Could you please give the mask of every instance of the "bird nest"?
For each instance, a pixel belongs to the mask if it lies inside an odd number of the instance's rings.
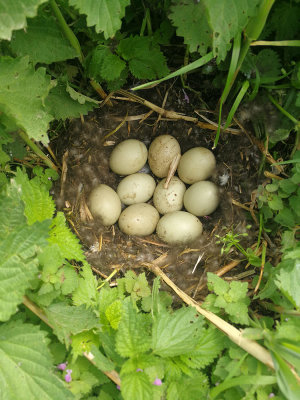
[[[148,266],[154,263],[160,266],[168,277],[186,293],[197,300],[202,298],[207,270],[221,275],[231,270],[229,279],[235,279],[245,272],[239,255],[233,250],[227,254],[221,254],[221,248],[216,235],[223,235],[233,228],[236,233],[245,233],[248,223],[246,210],[251,211],[251,194],[258,184],[257,172],[260,161],[259,151],[241,126],[236,126],[222,133],[217,147],[214,151],[217,163],[216,174],[210,179],[220,187],[221,197],[219,208],[212,214],[201,218],[204,232],[201,237],[186,246],[171,246],[161,241],[155,233],[147,237],[128,236],[120,231],[117,224],[109,227],[102,225],[100,220],[92,217],[87,205],[87,199],[92,189],[100,183],[110,185],[115,191],[121,178],[109,169],[109,157],[114,146],[125,139],[131,138],[143,141],[148,146],[157,135],[170,134],[178,140],[183,153],[193,147],[200,146],[212,149],[216,133],[216,124],[210,121],[211,115],[206,111],[195,110],[195,106],[188,104],[174,90],[163,97],[156,89],[146,92],[147,100],[122,91],[114,94],[110,99],[112,106],[106,104],[82,119],[77,119],[70,122],[65,135],[60,135],[55,143],[57,158],[61,161],[62,169],[61,180],[54,189],[54,195],[59,209],[63,210],[74,231],[81,240],[87,259],[95,272],[103,277],[107,277],[116,269],[122,273],[129,269],[136,269],[149,271]],[[253,228],[243,240],[246,247],[251,245]],[[232,271],[240,263],[240,269]]]

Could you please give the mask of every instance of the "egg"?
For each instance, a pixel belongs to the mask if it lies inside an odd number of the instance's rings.
[[[104,184],[100,184],[100,185],[94,188],[91,193],[88,200],[89,209],[94,217],[100,217],[102,222],[104,226],[108,226],[114,224],[118,219],[121,213],[121,202],[119,197],[115,191],[110,187]]]
[[[187,212],[183,211],[175,211],[166,214],[160,219],[158,223],[156,228],[156,232],[159,238],[165,242],[171,244],[186,244],[193,241],[201,235],[203,230],[202,224],[198,218],[191,214]]]
[[[153,177],[145,173],[136,173],[125,177],[122,179],[117,188],[117,192],[123,204],[128,205],[147,202],[152,196],[156,186],[155,179],[154,181]]]
[[[156,138],[151,144],[149,148],[148,161],[150,168],[154,175],[158,177],[163,178],[167,176],[170,165],[172,161],[176,155],[181,154],[180,146],[178,142],[173,136],[169,135],[161,135]]]
[[[145,236],[153,233],[159,220],[159,213],[154,207],[149,204],[145,203],[140,203],[131,205],[124,210],[121,214],[119,218],[118,224],[121,231],[129,235]]]
[[[188,184],[192,184],[206,179],[211,177],[216,167],[216,162],[214,154],[208,149],[201,147],[196,147],[189,150],[183,154],[179,162],[178,169],[178,175],[182,181]]]
[[[194,184],[188,188],[184,195],[184,206],[187,211],[197,216],[203,216],[208,215],[215,211],[219,204],[219,190],[217,186],[213,182],[207,181],[201,181]]]
[[[183,198],[186,188],[183,182],[179,178],[174,176],[170,181],[167,189],[163,188],[165,183],[166,179],[165,177],[157,186],[154,192],[153,201],[154,205],[160,214],[165,214],[169,212],[181,210],[183,206]]]
[[[144,143],[138,140],[134,139],[129,139],[119,143],[113,150],[110,156],[109,163],[111,170],[117,174],[122,175],[127,175],[135,173],[139,171],[146,163],[148,154],[147,149]]]

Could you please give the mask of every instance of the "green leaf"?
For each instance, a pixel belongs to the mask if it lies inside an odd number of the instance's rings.
[[[48,190],[36,180],[29,180],[27,174],[20,169],[17,169],[15,180],[17,184],[21,185],[21,198],[25,204],[25,215],[27,218],[28,224],[31,225],[37,221],[42,221],[46,219],[52,219],[55,209],[55,205],[53,200],[50,196]]]
[[[292,400],[298,400],[300,395],[300,385],[291,369],[283,359],[276,352],[272,352],[272,357],[274,362],[276,373],[278,385],[280,389],[287,399]]]
[[[61,212],[58,212],[56,216],[52,221],[50,235],[49,239],[49,243],[56,244],[59,246],[61,254],[66,259],[70,260],[74,259],[78,261],[84,261],[85,259],[78,239],[70,230],[66,225],[65,215]]]
[[[122,378],[121,391],[124,400],[153,400],[153,386],[150,382],[146,374],[142,372],[134,372],[126,375]]]
[[[123,58],[128,62],[129,68],[134,76],[140,79],[153,79],[162,77],[170,72],[167,67],[165,58],[158,45],[149,37],[134,36],[121,40],[117,50]]]
[[[13,59],[9,57],[1,57],[0,62],[0,110],[13,120],[19,128],[25,130],[29,137],[46,144],[48,143],[47,130],[50,122],[53,118],[45,109],[43,102],[51,87],[50,76],[46,74],[46,70],[43,68],[34,69],[29,63],[29,57]]]
[[[268,202],[269,207],[273,210],[282,210],[283,208],[283,204],[282,200],[279,196],[275,195],[273,195],[273,196]]]
[[[32,64],[41,63],[49,64],[61,61],[77,57],[77,51],[72,47],[67,39],[63,34],[54,17],[46,17],[45,15],[34,18],[28,21],[28,26],[26,30],[18,31],[14,33],[11,43],[12,48],[18,57],[28,55]]]
[[[300,260],[295,260],[289,267],[284,269],[282,267],[280,271],[276,276],[275,285],[281,290],[283,294],[287,296],[289,300],[291,300],[296,307],[300,307],[300,293],[299,289],[300,275]]]
[[[87,97],[86,100],[82,105],[77,99],[73,99],[67,91],[66,85],[59,81],[58,81],[57,85],[51,89],[45,101],[45,105],[48,112],[56,118],[54,119],[60,119],[64,120],[68,118],[76,118],[81,116],[79,115],[87,115],[89,111],[96,107],[96,103],[94,101],[90,101]]]
[[[0,368],[1,372],[0,377],[0,395],[1,399],[12,400],[64,400],[73,398],[72,394],[64,387],[63,382],[56,377],[53,370],[51,353],[48,348],[48,343],[45,332],[40,331],[38,327],[30,324],[25,324],[20,321],[14,321],[0,325]]]
[[[274,79],[281,75],[281,65],[279,57],[276,51],[269,49],[264,49],[259,52],[256,57],[256,65],[259,71],[261,79],[265,77],[269,78],[274,78]]]
[[[91,349],[93,345],[99,347],[100,343],[99,340],[99,336],[95,334],[92,330],[86,330],[84,331],[72,336],[71,340],[72,352],[73,357],[72,360],[73,364],[79,356],[83,355],[84,352],[89,353],[90,353]]]
[[[75,291],[77,288],[79,284],[79,277],[75,269],[72,265],[68,264],[67,264],[59,271],[60,277],[60,281],[62,282],[61,287],[62,294],[66,295],[71,293]]]
[[[117,330],[122,316],[122,309],[123,309],[121,300],[117,300],[115,301],[107,307],[105,313],[106,317],[110,324],[113,329]]]
[[[93,344],[92,343],[91,349],[91,353],[93,357],[93,362],[98,369],[104,372],[113,370],[115,367],[114,363],[102,354],[97,347]]]
[[[201,369],[210,364],[221,352],[225,346],[226,342],[223,334],[215,328],[209,327],[208,329],[202,330],[200,338],[196,346],[193,350],[186,354],[180,356],[180,359],[186,363],[189,367],[193,368],[197,368]]]
[[[75,335],[83,331],[86,331],[98,326],[98,320],[95,314],[91,310],[87,309],[84,305],[78,306],[71,306],[65,303],[54,303],[47,308],[45,312],[48,318],[49,322],[53,327],[53,331],[60,341],[65,343],[68,346],[70,342],[70,335]]]
[[[82,105],[86,103],[86,102],[90,102],[98,105],[98,101],[95,100],[76,91],[68,84],[67,83],[66,90],[67,92],[73,100],[78,101],[78,103]]]
[[[13,29],[14,30],[22,29],[26,27],[26,18],[30,17],[31,18],[36,16],[39,5],[44,3],[48,0],[14,0],[13,2],[5,0],[0,0],[0,39],[10,40]]]
[[[125,14],[125,8],[130,4],[130,0],[99,0],[96,2],[92,0],[70,0],[69,3],[76,8],[79,9],[80,13],[87,15],[87,26],[95,26],[96,32],[103,32],[105,39],[112,38],[115,34],[121,27],[121,21]]]
[[[81,277],[79,280],[77,289],[74,292],[72,298],[74,305],[82,305],[84,304],[88,306],[94,306],[98,295],[97,288],[97,281],[95,277],[92,272],[91,268],[86,262],[82,268],[80,272]]]
[[[299,218],[300,216],[300,196],[291,196],[289,199],[289,203],[292,210],[296,213]]]
[[[170,314],[165,311],[156,316],[153,323],[152,336],[152,346],[154,354],[160,355],[162,357],[171,357],[183,354],[187,352],[197,344],[201,334],[203,322],[203,318],[197,314],[196,310],[192,307],[187,308],[182,308],[177,310],[172,314]]]
[[[215,274],[208,272],[207,275],[208,288],[209,290],[213,290],[217,295],[222,295],[226,293],[229,289],[229,285],[226,281],[219,277]]]
[[[13,217],[9,216],[0,221],[0,231],[7,234],[1,239],[0,247],[0,320],[4,321],[17,311],[17,305],[21,302],[26,289],[30,286],[30,281],[34,278],[38,271],[38,263],[37,252],[42,248],[47,246],[47,240],[49,229],[49,221],[37,222],[29,227],[24,222],[24,217],[20,219],[19,223]],[[23,210],[22,203],[17,204],[12,201],[12,205],[16,205],[16,209],[11,211],[11,199],[10,194],[15,196],[18,200],[18,192],[10,192],[7,197],[0,196],[0,208],[2,213],[9,212],[19,214],[19,209]],[[21,220],[24,224],[20,224]]]
[[[293,228],[295,224],[295,221],[293,213],[290,209],[286,208],[280,210],[278,214],[275,216],[274,220],[279,224],[285,226],[289,228]]]
[[[141,313],[137,313],[136,309],[133,306],[130,297],[123,302],[123,313],[121,321],[119,325],[118,331],[116,335],[116,349],[122,357],[132,357],[141,353],[148,351],[150,348],[151,343],[150,330],[150,321],[147,315]]]
[[[183,377],[182,379],[171,382],[168,388],[167,393],[167,400],[193,400],[206,399],[208,392],[209,388],[209,384],[207,376],[200,372],[199,372],[192,377]]]

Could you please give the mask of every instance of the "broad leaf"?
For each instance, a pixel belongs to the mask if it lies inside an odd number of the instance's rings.
[[[97,287],[97,282],[96,278],[93,274],[90,266],[86,262],[82,268],[80,272],[81,277],[78,282],[78,287],[74,292],[72,297],[74,305],[79,305],[94,306],[96,302],[98,296]]]
[[[121,321],[119,325],[116,337],[116,349],[121,356],[126,357],[132,357],[141,353],[148,351],[150,348],[151,343],[150,330],[150,321],[147,315],[140,313],[138,314],[136,310],[133,306],[129,297],[123,304],[124,309]]]
[[[41,141],[45,144],[48,143],[47,131],[49,123],[54,117],[48,114],[44,106],[43,102],[49,91],[51,86],[50,80],[50,76],[46,75],[46,70],[43,68],[34,69],[29,63],[28,57],[14,59],[9,57],[2,57],[0,60],[0,110],[15,122],[18,127],[26,131],[29,137],[37,141]]]
[[[153,386],[150,382],[146,374],[142,372],[134,372],[126,375],[122,378],[121,391],[122,395],[125,400],[153,400]]]
[[[176,311],[172,315],[166,312],[162,312],[154,319],[152,335],[152,347],[154,353],[163,357],[171,357],[183,354],[187,352],[197,344],[201,335],[203,322],[203,318],[197,314],[196,310],[192,307],[188,308],[182,308]]]
[[[65,343],[68,347],[70,340],[70,335],[75,335],[83,331],[86,331],[95,327],[98,325],[98,320],[94,313],[90,310],[89,310],[84,306],[71,306],[65,303],[54,303],[48,307],[45,311],[50,323],[53,327],[54,332],[60,341]]]
[[[70,5],[78,9],[82,14],[86,14],[87,18],[87,26],[95,26],[96,32],[103,32],[105,39],[112,38],[115,34],[121,27],[121,21],[125,14],[125,8],[130,4],[130,0],[100,0],[96,1],[92,0],[69,0]]]
[[[0,0],[0,39],[10,40],[11,38],[12,31],[22,29],[26,27],[26,18],[36,16],[39,5],[44,3],[48,0],[15,0],[11,1],[5,0]]]
[[[300,275],[300,260],[296,260],[290,263],[289,267],[284,269],[282,268],[279,273],[276,277],[275,283],[278,287],[296,307],[300,307],[300,293],[299,289]]]
[[[38,327],[30,324],[25,324],[20,321],[16,321],[3,324],[0,327],[0,398],[4,400],[63,400],[72,399],[73,395],[64,387],[63,382],[58,379],[54,374],[54,370],[51,362],[52,356],[48,348],[48,343],[45,332],[40,331]]]
[[[63,34],[54,17],[49,17],[41,16],[28,21],[28,26],[26,30],[18,31],[13,34],[11,45],[14,52],[19,56],[23,56],[28,55],[32,64],[41,63],[50,64],[50,63],[62,61],[77,57],[77,51],[72,47],[67,39]]]
[[[50,90],[49,94],[45,101],[45,106],[49,113],[55,117],[55,119],[60,119],[64,120],[68,118],[73,118],[80,117],[80,115],[86,115],[90,111],[97,106],[97,102],[86,101],[82,104],[77,100],[72,98],[67,91],[67,87],[62,82],[58,82],[56,86]]]

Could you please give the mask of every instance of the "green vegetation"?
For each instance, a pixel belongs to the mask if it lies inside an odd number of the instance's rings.
[[[158,0],[154,1],[128,0],[0,0],[0,322],[0,398],[9,400],[60,399],[106,400],[115,399],[137,400],[248,399],[265,400],[269,398],[296,400],[300,399],[300,253],[299,236],[300,214],[300,92],[299,34],[300,0]],[[265,119],[253,118],[253,126],[256,136],[265,146],[265,157],[270,153],[284,176],[274,176],[271,183],[257,188],[256,200],[259,231],[256,250],[243,248],[240,242],[243,236],[232,231],[219,238],[225,252],[235,246],[255,269],[257,274],[251,283],[235,281],[229,283],[216,275],[208,272],[208,287],[210,292],[200,310],[190,306],[173,309],[171,296],[160,289],[160,282],[157,277],[150,288],[144,274],[137,275],[131,271],[117,281],[117,287],[110,288],[108,282],[95,278],[86,260],[78,238],[71,231],[62,212],[57,212],[49,191],[54,180],[59,178],[58,169],[42,149],[56,136],[65,120],[84,115],[99,106],[98,95],[125,87],[140,80],[134,91],[180,75],[184,89],[190,90],[186,77],[189,72],[208,75],[220,98],[218,105],[219,125],[214,145],[218,145],[219,136],[231,123],[239,106],[258,98],[275,106],[281,115],[276,129],[269,129]],[[174,71],[167,48],[179,44],[185,48],[181,66]],[[273,266],[268,259],[266,241],[269,236],[278,242],[278,264]],[[223,124],[224,104],[230,110]],[[36,155],[28,161],[23,159],[29,152]],[[268,170],[263,158],[261,172]],[[241,333],[243,345],[235,338]]]

